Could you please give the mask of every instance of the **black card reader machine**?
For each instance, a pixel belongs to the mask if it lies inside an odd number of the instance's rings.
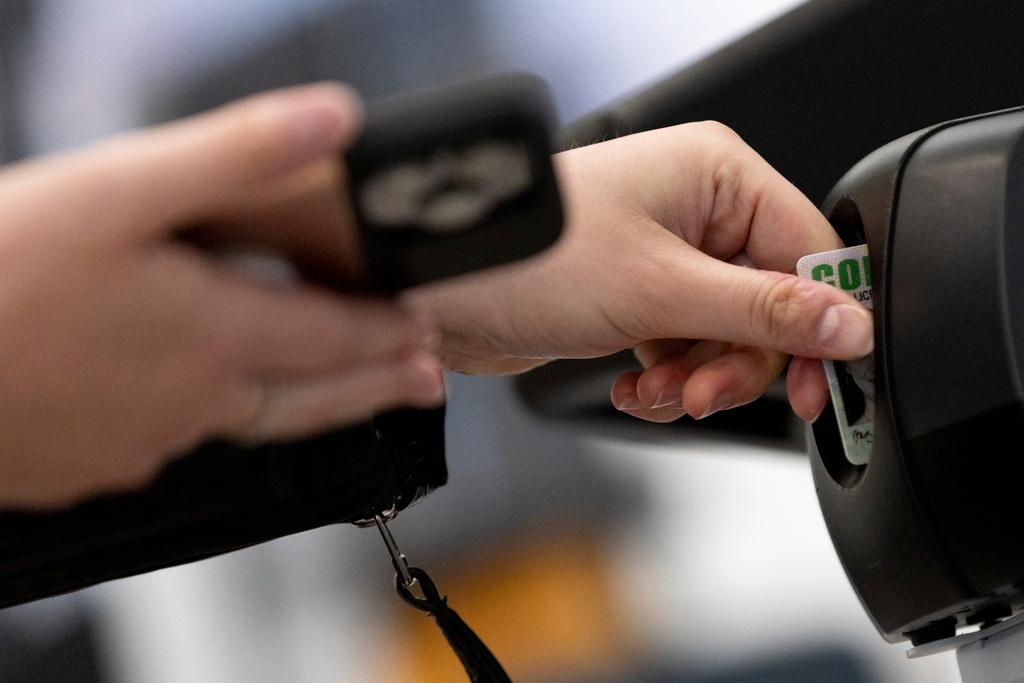
[[[867,243],[871,257],[876,329],[874,438],[869,463],[852,466],[843,455],[832,411],[826,409],[812,428],[811,459],[817,493],[832,540],[852,585],[881,634],[890,642],[911,640],[919,654],[984,638],[989,629],[1007,630],[1024,611],[1024,468],[1019,437],[1024,418],[1024,132],[1024,108],[951,121],[908,135],[870,154],[839,181],[823,208],[847,245]]]

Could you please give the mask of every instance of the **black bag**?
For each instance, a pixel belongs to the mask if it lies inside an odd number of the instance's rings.
[[[327,524],[368,519],[392,506],[400,510],[447,481],[442,409],[400,411],[384,415],[366,424],[300,442],[246,448],[222,442],[210,442],[189,456],[169,465],[154,483],[141,492],[92,500],[72,508],[49,513],[0,511],[0,608],[85,587],[96,583],[197,560]]]

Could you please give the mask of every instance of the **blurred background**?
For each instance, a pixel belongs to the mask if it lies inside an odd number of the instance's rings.
[[[803,449],[803,433],[776,395],[749,412],[700,428],[685,423],[653,432],[600,410],[565,421],[541,417],[529,410],[510,379],[451,376],[448,422],[450,484],[400,516],[392,528],[407,555],[429,571],[518,681],[618,682],[887,681],[938,683],[959,680],[951,654],[911,661],[877,635],[843,575],[822,521]],[[411,88],[509,70],[535,71],[550,83],[564,124],[689,64],[798,5],[794,0],[732,0],[721,4],[683,0],[431,0],[3,0],[0,4],[0,159],[6,162],[76,146],[115,131],[186,115],[261,89],[320,79],[348,80],[370,99]],[[156,682],[161,681],[458,681],[464,675],[433,624],[393,595],[390,562],[375,532],[346,526],[319,529],[207,561],[102,585],[79,593],[0,611],[0,681]],[[600,392],[610,386],[606,377],[594,375]]]

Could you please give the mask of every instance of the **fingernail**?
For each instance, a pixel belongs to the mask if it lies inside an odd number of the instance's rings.
[[[696,419],[704,419],[715,413],[728,408],[732,406],[733,401],[730,395],[723,393],[716,397],[712,402],[704,414]]]
[[[859,305],[845,304],[836,304],[827,309],[821,320],[818,331],[818,341],[827,350],[839,356],[850,357],[861,357],[873,352],[874,340],[871,312]]]
[[[672,406],[677,407],[681,407],[682,401],[682,384],[678,383],[672,383],[663,387],[650,407],[655,408],[668,407]]]
[[[813,416],[809,421],[810,425],[811,424],[815,423],[819,418],[829,403],[827,395],[821,402],[820,406],[818,407]]]
[[[634,396],[627,396],[619,402],[615,404],[616,409],[622,411],[636,410],[643,407],[638,398]]]
[[[340,144],[346,132],[355,126],[360,116],[360,105],[355,95],[347,89],[337,86],[322,85],[312,87],[294,95],[288,106],[292,109],[287,113],[293,132],[293,140],[295,155],[302,159],[311,159],[329,151]]]

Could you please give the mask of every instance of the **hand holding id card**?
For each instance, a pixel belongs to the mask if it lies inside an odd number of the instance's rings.
[[[874,402],[874,362],[872,354],[863,358],[850,361],[823,361],[827,381],[846,458],[852,465],[866,465],[870,458],[873,436]],[[813,279],[837,287],[850,294],[868,309],[873,309],[870,263],[866,244],[804,256],[797,262],[797,274],[801,277]]]

